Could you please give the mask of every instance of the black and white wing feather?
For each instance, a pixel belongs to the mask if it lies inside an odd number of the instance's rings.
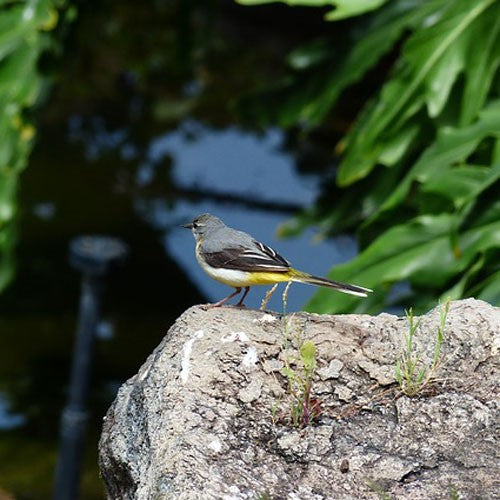
[[[216,252],[205,252],[203,256],[206,263],[211,266],[216,268],[233,269],[243,271],[257,272],[261,271],[282,272],[286,272],[290,270],[290,266],[289,262],[277,253],[274,249],[255,240],[252,240],[252,245],[246,246],[235,246]]]

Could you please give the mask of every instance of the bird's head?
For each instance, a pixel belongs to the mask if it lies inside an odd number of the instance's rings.
[[[191,222],[182,226],[186,228],[191,229],[196,240],[200,238],[209,231],[218,228],[223,227],[224,223],[218,218],[210,214],[206,213],[198,216]]]

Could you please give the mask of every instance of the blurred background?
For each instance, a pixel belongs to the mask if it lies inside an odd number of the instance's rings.
[[[121,384],[137,371],[177,317],[191,305],[220,299],[231,291],[205,277],[195,261],[193,235],[179,226],[208,211],[274,247],[297,268],[375,289],[367,300],[294,283],[288,295],[288,309],[329,313],[428,310],[441,299],[474,296],[500,306],[500,0],[415,0],[307,1],[273,4],[251,0],[118,1],[0,0],[0,500],[51,498],[57,452],[60,415],[65,402],[77,320],[81,275],[68,264],[69,240],[83,234],[107,234],[124,240],[131,251],[126,263],[109,276],[97,332],[89,405],[91,410],[81,488],[83,499],[105,498],[97,467],[97,444],[102,418]],[[267,288],[252,288],[246,306],[258,308]],[[282,312],[281,287],[268,306]]]

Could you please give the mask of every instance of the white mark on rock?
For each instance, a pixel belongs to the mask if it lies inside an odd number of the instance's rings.
[[[244,367],[252,367],[257,363],[259,359],[257,351],[254,347],[250,346],[247,351],[243,358],[241,365]]]
[[[271,314],[265,313],[261,318],[255,319],[252,321],[254,322],[271,323],[277,321],[277,318]]]
[[[213,439],[208,445],[208,448],[218,453],[221,451],[222,447],[222,445],[218,438]]]
[[[221,340],[222,343],[234,342],[234,341],[238,340],[242,342],[248,342],[249,340],[248,336],[243,332],[232,332],[231,334],[222,337]]]
[[[247,498],[247,496],[246,495],[242,496],[242,494],[237,486],[230,486],[228,489],[230,493],[231,494],[227,495],[226,494],[222,496],[222,500],[240,500],[243,498]]]
[[[493,340],[491,350],[493,356],[496,356],[500,348],[500,337],[495,337]]]
[[[152,365],[150,365],[139,375],[138,380],[140,382],[144,381],[149,374],[149,373],[151,369]]]
[[[193,344],[196,339],[201,339],[204,335],[203,330],[199,330],[194,333],[193,337],[184,344],[183,350],[183,354],[181,364],[181,379],[183,383],[187,382],[191,365],[190,360]]]

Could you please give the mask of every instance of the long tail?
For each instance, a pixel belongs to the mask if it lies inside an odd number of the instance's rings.
[[[305,283],[332,288],[344,293],[350,294],[363,297],[366,297],[368,293],[373,291],[370,289],[351,284],[330,280],[326,278],[314,276],[294,269],[292,275],[292,281]]]

